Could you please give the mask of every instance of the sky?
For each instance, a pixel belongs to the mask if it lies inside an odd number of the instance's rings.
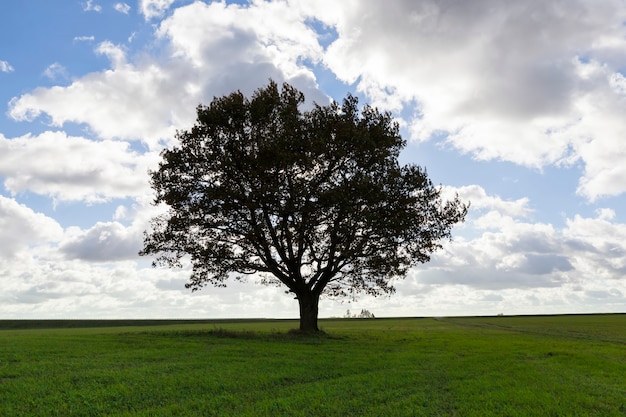
[[[175,132],[193,127],[196,106],[237,90],[249,95],[272,80],[291,84],[306,94],[307,106],[341,100],[349,93],[395,117],[407,142],[400,161],[425,166],[434,184],[441,184],[444,197],[457,194],[472,204],[465,223],[454,228],[454,239],[395,283],[396,294],[377,298],[362,296],[354,300],[322,298],[319,317],[334,317],[366,309],[378,316],[423,316],[596,313],[626,312],[626,0],[590,0],[501,2],[493,0],[392,0],[273,0],[269,1],[105,0],[25,0],[3,2],[0,15],[0,319],[298,317],[298,303],[281,288],[261,286],[253,276],[247,283],[230,282],[226,288],[207,288],[193,293],[185,288],[189,269],[152,268],[151,259],[137,256],[151,218],[163,211],[154,205],[147,172],[157,167],[162,149],[176,145]]]

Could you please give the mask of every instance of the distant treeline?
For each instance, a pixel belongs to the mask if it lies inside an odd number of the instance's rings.
[[[278,322],[293,321],[297,319],[245,318],[247,319],[49,319],[10,319],[0,320],[0,330],[40,329],[89,328],[143,326],[177,325],[184,324],[213,324],[217,325],[230,323],[261,322]],[[491,316],[465,316],[431,317],[436,319],[475,318],[507,318],[554,317],[565,317],[622,316],[626,315],[626,313],[583,313],[579,314],[555,314],[523,315],[504,315],[500,314]],[[321,320],[325,321],[344,320],[348,318],[374,318],[374,315],[367,310],[362,310],[360,315],[351,315],[349,309],[344,317],[332,317]],[[378,320],[424,319],[429,317],[377,317]]]
[[[110,327],[143,326],[177,325],[182,324],[213,324],[262,321],[266,322],[274,320],[262,319],[106,319],[74,320],[54,319],[50,320],[28,319],[26,320],[16,319],[14,320],[0,320],[0,330],[39,329],[70,328],[87,328]],[[276,318],[275,321],[282,321]]]

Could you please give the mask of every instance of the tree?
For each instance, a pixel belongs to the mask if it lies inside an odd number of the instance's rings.
[[[318,307],[320,295],[343,296],[361,293],[376,295],[394,292],[391,280],[403,277],[411,266],[429,261],[431,253],[441,247],[440,240],[451,238],[451,227],[464,219],[468,207],[456,197],[450,201],[442,201],[440,187],[434,187],[423,168],[413,165],[400,166],[398,156],[405,144],[391,115],[366,105],[359,111],[357,98],[348,95],[343,104],[315,105],[309,111],[301,111],[304,95],[286,82],[281,88],[271,80],[269,85],[256,91],[249,100],[240,91],[214,100],[209,105],[197,107],[197,120],[192,129],[176,133],[179,145],[163,151],[158,170],[150,172],[152,187],[156,194],[154,203],[168,205],[167,212],[152,219],[150,231],[145,233],[142,255],[156,254],[153,265],[180,266],[183,256],[190,256],[192,271],[186,287],[197,290],[208,284],[223,286],[229,277],[241,278],[258,273],[263,283],[284,285],[298,299],[300,310],[300,330],[317,331]]]
[[[374,314],[365,309],[362,309],[360,315],[359,313],[358,318],[372,319],[375,318]]]
[[[344,317],[345,318],[356,318],[367,319],[371,319],[375,318],[374,314],[370,312],[370,311],[366,309],[362,309],[359,315],[355,314],[353,316],[348,308]]]

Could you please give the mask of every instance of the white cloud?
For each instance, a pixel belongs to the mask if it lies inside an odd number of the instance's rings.
[[[567,227],[564,232],[564,237],[566,238],[572,254],[576,257],[576,267],[579,272],[588,276],[609,279],[622,279],[626,274],[626,224],[611,222],[610,211],[602,210],[596,218],[584,218],[578,215],[567,221]]]
[[[526,217],[530,215],[532,211],[528,206],[529,202],[529,198],[522,198],[512,201],[503,200],[497,196],[489,196],[481,186],[477,185],[467,185],[469,186],[456,187],[444,186],[442,192],[442,199],[447,200],[453,198],[454,194],[458,194],[462,201],[470,201],[472,210],[483,210],[495,211],[503,215],[514,217]]]
[[[52,80],[54,80],[58,78],[67,78],[68,76],[67,70],[64,66],[56,62],[47,67],[43,74],[43,75]]]
[[[622,132],[626,131],[626,121],[623,116],[626,111],[626,81],[622,75],[614,73],[605,66],[593,62],[586,65],[585,79],[595,87],[576,103],[581,117],[581,122],[569,128],[575,156],[585,163],[584,176],[580,179],[577,192],[592,201],[604,196],[617,195],[626,191],[626,143]]]
[[[4,72],[6,73],[14,71],[14,69],[7,61],[1,60],[0,61],[0,72]]]
[[[109,262],[130,259],[138,259],[138,253],[142,246],[142,231],[135,227],[126,227],[117,222],[99,222],[88,230],[84,231],[77,228],[72,228],[68,230],[66,239],[60,244],[60,251],[66,255],[69,259],[79,259],[92,262]]]
[[[156,165],[157,154],[140,155],[130,150],[128,143],[107,141],[95,142],[79,137],[68,136],[63,132],[53,132],[49,131],[36,136],[26,136],[10,139],[0,135],[0,175],[5,176],[4,187],[13,194],[28,191],[49,196],[57,200],[82,200],[88,202],[96,202],[116,198],[145,195],[148,189],[148,168]]]
[[[498,159],[536,168],[578,160],[584,163],[586,168],[578,192],[591,200],[604,195],[616,195],[626,191],[626,146],[619,133],[624,131],[623,113],[625,109],[623,79],[618,71],[626,65],[626,32],[623,23],[626,18],[626,10],[620,1],[549,3],[538,0],[516,3],[494,3],[486,0],[469,3],[421,1],[376,2],[340,3],[333,8],[339,17],[325,17],[337,27],[338,37],[324,56],[324,62],[345,82],[354,83],[378,105],[397,110],[416,104],[416,117],[410,122],[413,138],[427,141],[433,133],[447,132],[449,142],[462,151],[484,160]]]
[[[121,2],[119,3],[115,3],[113,7],[117,11],[124,14],[128,14],[129,13],[131,8],[128,4]]]
[[[10,264],[14,278],[10,281],[0,274],[0,280],[5,290],[4,294],[10,294],[12,303],[1,303],[0,314],[4,317],[10,316],[25,317],[56,317],[65,318],[78,316],[83,317],[124,317],[125,313],[124,309],[134,302],[140,304],[141,300],[158,299],[158,294],[151,293],[155,287],[148,282],[141,282],[132,263],[121,262],[113,266],[92,265],[77,261],[64,261],[56,259],[44,260],[33,260],[25,259],[20,263]]]
[[[18,261],[0,262],[0,286],[4,289],[0,294],[0,318],[125,318],[134,317],[138,318],[275,317],[296,317],[298,305],[293,298],[284,294],[281,289],[242,284],[234,282],[226,289],[214,289],[193,293],[184,287],[189,271],[185,269],[181,270],[156,269],[141,266],[131,261],[122,261],[108,264],[87,262],[79,260],[47,259],[35,259],[23,258]]]
[[[95,51],[99,54],[106,56],[110,61],[114,69],[123,68],[126,64],[126,53],[123,47],[114,44],[108,41],[104,41],[98,45]]]
[[[184,58],[199,70],[210,73],[212,77],[222,79],[230,73],[235,72],[240,74],[237,88],[245,92],[250,92],[267,82],[267,78],[287,79],[307,93],[308,99],[322,103],[327,101],[326,97],[316,91],[313,72],[306,66],[302,64],[302,60],[318,61],[322,60],[322,49],[318,41],[316,32],[304,22],[307,17],[302,15],[298,8],[284,2],[264,2],[254,2],[247,7],[216,2],[208,5],[200,2],[176,9],[171,17],[162,22],[157,33],[162,37],[169,39],[175,57]],[[220,94],[227,94],[228,90],[220,90]]]
[[[150,192],[143,195],[137,196],[130,206],[121,205],[116,208],[113,215],[114,221],[98,222],[88,229],[82,229],[78,227],[71,227],[66,230],[63,237],[58,243],[58,249],[65,259],[78,260],[86,262],[107,263],[116,263],[120,261],[130,260],[141,261],[138,253],[143,247],[143,232],[149,229],[151,219],[164,212],[165,207],[152,205],[153,196]],[[146,264],[151,259],[143,259]]]
[[[86,11],[91,11],[100,12],[102,11],[102,7],[98,4],[94,4],[94,1],[92,0],[87,0],[83,5],[83,10]]]
[[[50,115],[52,125],[61,127],[65,122],[87,123],[95,134],[104,139],[123,139],[140,140],[157,147],[160,140],[174,137],[175,126],[191,124],[195,115],[194,110],[200,99],[197,94],[186,94],[185,82],[181,74],[172,73],[175,69],[164,67],[149,63],[138,67],[128,63],[123,49],[109,42],[104,42],[97,46],[97,52],[108,57],[113,65],[113,69],[99,73],[93,73],[76,80],[67,87],[40,88],[12,100],[10,104],[9,115],[16,120],[31,121],[43,113]]]
[[[26,206],[18,203],[14,200],[0,195],[0,240],[2,243],[0,246],[0,259],[10,257],[22,250],[26,249],[30,246],[38,246],[61,237],[62,229],[56,221],[40,213],[38,213]]]
[[[444,187],[444,199],[457,191],[462,199],[472,199],[472,205],[466,222],[453,242],[446,243],[443,250],[435,253],[431,261],[412,270],[406,279],[395,284],[399,292],[390,299],[382,301],[365,297],[358,303],[374,310],[379,308],[392,314],[406,314],[406,304],[418,306],[413,314],[440,315],[465,314],[495,314],[502,312],[510,314],[530,314],[540,311],[545,313],[621,311],[626,303],[626,243],[626,224],[615,222],[616,212],[609,208],[598,209],[596,218],[587,218],[577,215],[566,221],[566,226],[559,230],[550,224],[526,222],[530,212],[527,200],[506,201],[488,194],[480,186],[467,186],[458,188]]]
[[[548,224],[521,222],[507,216],[492,214],[485,228],[482,217],[468,225],[483,231],[472,239],[456,238],[454,242],[447,244],[442,252],[436,253],[430,263],[418,268],[414,279],[422,285],[431,286],[461,285],[473,291],[498,291],[505,290],[534,291],[539,288],[554,289],[560,288],[564,293],[571,293],[576,288],[608,289],[625,287],[626,255],[626,225],[612,222],[611,210],[601,210],[596,218],[584,218],[578,215],[568,220],[565,229],[559,230]]]
[[[477,158],[505,160],[537,168],[550,164],[581,164],[584,170],[577,192],[589,201],[626,191],[626,152],[623,141],[626,82],[617,69],[624,68],[624,8],[614,1],[549,3],[533,0],[523,3],[404,1],[389,2],[253,1],[245,5],[197,2],[169,11],[174,1],[140,1],[138,8],[147,20],[169,16],[155,24],[156,42],[134,57],[125,46],[102,41],[94,50],[110,60],[110,69],[78,77],[68,86],[36,89],[11,101],[8,114],[16,120],[31,121],[40,116],[55,127],[71,122],[86,125],[86,134],[99,141],[52,132],[7,139],[0,134],[0,171],[6,190],[14,195],[29,191],[60,200],[95,202],[131,196],[137,206],[118,206],[112,220],[63,231],[55,221],[6,197],[0,197],[0,237],[0,287],[0,317],[72,317],[178,317],[297,316],[297,303],[279,289],[235,284],[224,290],[209,288],[193,295],[183,288],[189,270],[149,269],[149,259],[134,260],[148,220],[158,208],[150,207],[147,170],[158,162],[156,152],[142,154],[126,141],[143,140],[155,152],[176,132],[192,125],[197,104],[240,88],[247,95],[271,78],[291,81],[311,99],[324,103],[326,97],[317,88],[312,65],[324,65],[346,82],[354,83],[378,105],[416,116],[405,121],[416,140],[428,140],[433,132],[447,132],[450,145]],[[444,193],[458,192],[463,200],[472,200],[472,209],[456,240],[397,284],[398,293],[391,298],[362,298],[358,305],[321,301],[321,315],[342,315],[348,307],[393,315],[621,311],[626,307],[626,228],[613,208],[599,210],[596,217],[572,216],[563,228],[532,222],[531,199],[504,200],[478,185],[444,188]],[[322,24],[337,38],[330,46],[313,27]],[[0,60],[0,71],[13,70],[9,64]],[[94,36],[81,36],[73,40],[93,42]],[[36,256],[25,250],[37,245]]]
[[[175,0],[140,0],[139,4],[139,8],[141,12],[144,16],[146,20],[150,20],[154,18],[162,17],[169,7],[173,4]]]
[[[93,36],[77,36],[73,38],[74,41],[89,42],[91,42],[95,40],[95,37]]]
[[[283,5],[277,10],[275,4],[263,2],[254,7],[244,8],[217,3],[206,5],[200,1],[178,9],[171,17],[163,21],[158,30],[158,35],[172,51],[172,56],[165,60],[142,59],[136,63],[129,59],[124,47],[108,42],[100,43],[95,51],[108,57],[112,66],[110,70],[86,75],[66,87],[40,88],[11,100],[9,114],[14,120],[31,121],[44,113],[49,115],[53,126],[62,126],[65,122],[86,123],[97,136],[103,139],[118,139],[141,140],[158,150],[163,140],[172,140],[176,129],[189,128],[194,121],[196,105],[239,89],[248,95],[272,78],[279,83],[286,79],[304,92],[309,100],[324,103],[329,99],[318,91],[313,74],[299,60],[306,58],[320,58],[320,50],[315,33],[298,20],[298,16]],[[272,25],[256,33],[257,21],[271,21]],[[277,15],[285,15],[286,23],[280,26]]]
[[[496,314],[502,312],[509,314],[621,311],[626,303],[626,283],[623,279],[626,267],[626,225],[613,222],[614,214],[610,209],[601,209],[595,218],[574,217],[561,232],[549,225],[522,223],[502,214],[496,226],[472,239],[457,239],[434,257],[432,262],[412,270],[407,278],[397,283],[398,292],[390,298],[363,297],[352,304],[323,299],[320,306],[322,316],[341,316],[347,308],[355,311],[366,308],[378,315],[404,315]],[[0,283],[4,290],[0,297],[0,314],[4,317],[37,317],[46,314],[58,317],[244,317],[297,317],[297,303],[277,288],[231,282],[226,290],[209,288],[194,294],[183,288],[189,273],[188,269],[147,268],[124,259],[135,259],[145,223],[150,216],[140,208],[115,210],[122,218],[135,218],[129,227],[117,222],[101,222],[88,229],[69,228],[64,234],[55,222],[7,199],[0,199],[0,211],[15,213],[7,217],[20,228],[20,234],[8,229],[6,238],[13,250],[35,243],[57,242],[62,259],[50,252],[38,259],[22,256],[14,261],[10,256],[0,263]],[[512,209],[490,195],[488,205],[506,212]]]

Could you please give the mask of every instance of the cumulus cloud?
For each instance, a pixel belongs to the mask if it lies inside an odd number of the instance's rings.
[[[137,259],[139,250],[142,248],[142,231],[132,227],[126,227],[117,222],[99,222],[91,228],[85,231],[74,228],[68,230],[66,240],[60,244],[60,251],[66,255],[69,259],[79,259],[94,262],[110,262],[129,259]]]
[[[7,61],[1,60],[0,61],[0,72],[4,72],[6,73],[14,71],[14,69]]]
[[[297,315],[297,303],[277,288],[239,284],[235,282],[227,289],[217,289],[192,293],[184,287],[189,270],[154,269],[140,266],[134,261],[120,261],[113,263],[87,262],[77,259],[32,259],[24,258],[14,262],[0,262],[0,314],[4,318],[64,318],[148,318],[293,317]]]
[[[172,137],[175,129],[191,124],[195,105],[238,88],[248,93],[271,78],[291,80],[318,103],[327,100],[315,87],[315,78],[309,64],[322,63],[346,83],[353,83],[376,104],[394,110],[414,111],[407,121],[415,140],[429,140],[434,133],[446,132],[449,144],[481,160],[499,159],[537,168],[552,164],[566,165],[580,163],[585,167],[576,192],[592,201],[626,191],[626,144],[619,134],[626,129],[624,118],[626,84],[619,70],[626,63],[624,22],[626,13],[618,1],[606,0],[592,3],[580,0],[563,5],[538,1],[494,5],[486,0],[467,4],[423,0],[394,2],[392,6],[378,2],[342,3],[312,2],[254,1],[246,5],[197,2],[175,9],[171,15],[159,23],[156,34],[172,54],[169,60],[129,60],[123,47],[104,41],[95,50],[111,59],[112,70],[87,75],[66,87],[36,90],[11,101],[10,115],[17,120],[30,120],[46,112],[56,127],[66,122],[88,123],[101,138],[142,139],[154,146],[161,140]],[[139,8],[147,18],[159,17],[174,4],[168,0],[143,0]],[[335,29],[336,39],[327,47],[322,46],[316,23]]]
[[[249,7],[219,3],[206,4],[198,2],[187,7],[177,9],[172,17],[161,24],[159,34],[170,37],[177,54],[188,57],[196,66],[205,66],[216,57],[209,52],[215,51],[216,45],[227,43],[248,43],[246,50],[236,49],[237,54],[229,59],[241,59],[240,53],[249,53],[248,60],[269,60],[291,77],[300,71],[311,71],[297,64],[298,59],[307,58],[317,61],[322,59],[322,49],[318,42],[316,32],[303,21],[303,17],[296,8],[291,8],[286,2],[257,2]],[[250,43],[246,38],[253,38]]]
[[[80,137],[67,136],[63,131],[48,131],[36,136],[30,135],[9,139],[0,134],[0,174],[5,178],[4,185],[7,190],[14,194],[27,191],[49,196],[57,200],[96,202],[110,199],[144,195],[148,189],[148,169],[156,164],[158,155],[149,153],[139,155],[131,150],[128,143],[108,141],[96,142]]]
[[[512,217],[527,217],[532,211],[529,207],[529,199],[526,197],[511,201],[503,200],[499,197],[494,195],[488,195],[484,188],[478,185],[469,185],[467,186],[458,187],[444,186],[442,192],[442,198],[445,200],[450,200],[454,194],[458,194],[462,201],[469,201],[473,210],[488,211],[490,212],[495,211],[500,214]]]
[[[616,280],[623,279],[626,274],[626,224],[616,223],[606,216],[606,212],[601,212],[597,218],[587,218],[577,215],[567,221],[567,227],[564,231],[564,236],[567,240],[567,244],[574,257],[574,264],[578,272],[592,278],[599,278]]]
[[[35,211],[24,205],[20,204],[13,199],[0,195],[0,240],[2,243],[0,246],[0,258],[11,257],[21,250],[28,248],[30,246],[38,246],[55,240],[61,237],[63,230],[55,220]]]
[[[324,56],[324,62],[343,81],[351,83],[381,106],[395,110],[414,108],[414,117],[409,122],[415,140],[429,140],[435,133],[447,132],[447,140],[458,149],[482,160],[500,159],[536,168],[579,160],[586,168],[578,192],[591,200],[604,195],[615,195],[626,191],[626,165],[614,163],[624,158],[626,149],[619,132],[623,132],[624,92],[620,70],[626,62],[625,10],[619,1],[548,3],[539,0],[520,3],[503,3],[496,5],[487,0],[469,3],[420,0],[388,3],[370,2],[337,5],[333,8],[340,17],[328,18],[328,22],[336,25],[338,36]]]
[[[77,261],[49,260],[33,260],[25,259],[18,263],[9,264],[13,272],[11,280],[5,279],[6,275],[0,275],[0,281],[7,293],[11,294],[11,303],[0,303],[0,315],[5,316],[46,318],[55,317],[66,318],[78,315],[90,317],[109,317],[115,314],[124,315],[123,309],[134,301],[138,302],[142,299],[157,298],[156,294],[149,294],[154,287],[147,282],[140,282],[133,264],[128,262],[121,262],[112,268]]]
[[[615,213],[609,209],[599,210],[596,217],[573,216],[562,231],[546,224],[531,224],[506,216],[510,208],[495,196],[489,196],[491,211],[500,213],[501,218],[497,227],[482,231],[474,238],[458,238],[434,256],[433,261],[411,271],[407,279],[397,283],[398,292],[391,298],[361,298],[357,302],[345,304],[324,299],[321,305],[321,316],[340,316],[348,309],[366,308],[375,313],[382,311],[389,315],[474,314],[553,312],[616,311],[626,302],[626,284],[623,279],[626,267],[626,225],[615,222]],[[45,216],[36,216],[29,229],[21,226],[20,233],[7,232],[7,238],[20,237],[20,242],[8,240],[14,248],[37,242],[56,241],[63,259],[22,259],[18,262],[0,262],[0,279],[5,290],[0,298],[11,296],[11,302],[0,303],[0,313],[5,317],[33,317],[52,311],[63,316],[77,314],[81,317],[121,317],[149,315],[153,317],[228,317],[255,316],[292,317],[297,315],[297,305],[278,288],[231,283],[227,289],[208,289],[192,295],[183,287],[190,271],[138,267],[136,259],[132,261],[141,242],[141,233],[149,216],[138,208],[116,210],[118,217],[135,219],[129,227],[116,221],[98,223],[87,229],[70,228],[63,233],[58,226],[42,227],[46,223]],[[33,215],[30,210],[8,199],[0,200],[0,207],[18,208],[4,211]],[[23,238],[44,230],[52,230],[40,237]],[[252,307],[241,310],[242,303]]]
[[[248,285],[222,292],[210,289],[191,296],[182,288],[189,271],[146,268],[149,260],[134,260],[141,243],[141,233],[155,208],[148,208],[147,168],[156,166],[156,151],[173,138],[176,129],[186,129],[194,122],[196,105],[237,89],[248,94],[269,80],[288,81],[305,92],[308,99],[323,103],[329,99],[318,89],[313,68],[321,68],[356,88],[377,106],[396,111],[416,141],[444,138],[452,148],[482,160],[504,160],[539,169],[551,164],[582,168],[577,193],[590,201],[626,192],[626,143],[620,135],[625,131],[626,81],[620,71],[626,63],[624,48],[626,11],[619,1],[549,3],[537,0],[513,3],[439,1],[337,2],[331,0],[287,1],[250,1],[246,5],[197,2],[173,9],[173,0],[141,0],[136,8],[156,29],[149,49],[134,57],[127,46],[106,41],[96,44],[93,52],[109,59],[109,69],[80,76],[66,86],[36,89],[11,100],[8,113],[14,120],[33,121],[38,117],[55,127],[78,122],[92,140],[54,131],[8,139],[0,134],[0,170],[6,190],[16,197],[25,190],[61,200],[95,202],[131,196],[139,207],[118,206],[112,220],[63,231],[54,221],[5,197],[0,197],[0,220],[3,245],[0,249],[0,315],[26,317],[51,314],[93,314],[98,317],[145,315],[173,317],[297,316],[297,305],[279,289]],[[611,209],[600,210],[595,217],[573,215],[563,227],[532,222],[533,212],[529,198],[506,200],[477,185],[444,188],[444,195],[456,193],[473,204],[459,237],[397,284],[398,292],[392,299],[365,299],[363,306],[376,314],[378,306],[390,315],[450,314],[513,312],[616,311],[626,305],[626,227]],[[19,262],[9,260],[28,246],[50,243],[58,249],[46,259],[22,257]],[[348,306],[322,302],[321,315],[341,315]],[[241,302],[254,306],[254,313],[240,312]],[[128,13],[126,3],[115,2],[117,12]],[[7,61],[0,61],[0,72],[13,71]],[[142,153],[135,139],[147,143],[149,152]],[[94,42],[94,36],[79,36],[74,41]],[[98,6],[89,0],[84,7],[94,11]]]
[[[473,200],[465,227],[454,240],[445,244],[443,250],[434,254],[431,261],[412,270],[406,280],[397,283],[399,300],[414,299],[420,310],[432,314],[465,314],[453,304],[460,303],[465,310],[468,306],[478,314],[495,314],[501,311],[518,314],[527,314],[540,309],[545,312],[590,311],[618,311],[626,300],[624,296],[626,265],[626,225],[616,221],[616,212],[608,208],[598,209],[596,217],[573,216],[560,229],[551,224],[529,222],[528,200],[506,201],[495,195],[489,195],[477,185],[456,188],[444,187],[444,196],[456,192],[463,198]],[[373,308],[378,304],[375,300],[366,300]],[[396,308],[401,311],[401,302]]]
[[[10,104],[9,114],[16,120],[31,121],[43,113],[50,115],[52,126],[62,126],[65,122],[87,123],[96,135],[104,139],[140,139],[155,145],[163,138],[173,137],[175,130],[171,125],[180,123],[180,119],[187,121],[192,120],[194,106],[198,104],[198,98],[184,95],[185,83],[163,68],[150,64],[137,67],[127,63],[124,49],[109,42],[103,42],[97,46],[97,52],[108,57],[113,65],[113,69],[100,73],[93,73],[75,81],[66,87],[39,88],[30,93],[14,99]]]
[[[318,90],[313,72],[303,61],[316,62],[322,59],[322,51],[317,34],[306,22],[306,17],[295,7],[283,2],[254,2],[246,7],[215,2],[210,4],[198,2],[176,9],[172,16],[161,23],[157,32],[157,36],[168,40],[174,58],[182,59],[210,80],[214,80],[206,88],[214,95],[229,94],[234,88],[248,94],[272,78],[279,83],[285,79],[304,92],[308,100],[323,103],[328,102],[328,98]]]
[[[596,288],[601,281],[606,288],[624,286],[623,279],[626,269],[626,225],[613,222],[610,217],[610,211],[601,211],[596,218],[585,218],[577,215],[567,221],[566,227],[560,230],[549,224],[523,222],[501,214],[492,218],[489,228],[473,238],[458,238],[446,245],[444,251],[434,254],[432,262],[419,269],[416,280],[425,285],[461,285],[472,289],[487,290],[554,288]],[[482,224],[482,218],[469,226],[480,229],[488,228]]]
[[[150,19],[161,17],[174,2],[176,0],[140,0],[139,5],[139,10],[144,16],[146,20],[152,20]]]
[[[309,100],[324,103],[329,99],[317,89],[312,72],[299,61],[311,57],[320,58],[320,48],[314,32],[282,3],[275,4],[263,2],[248,8],[217,3],[208,5],[198,2],[176,9],[173,15],[160,24],[157,34],[171,53],[167,60],[145,59],[135,62],[127,56],[125,48],[107,41],[99,44],[95,51],[109,58],[112,69],[87,75],[64,87],[40,88],[11,100],[9,114],[14,120],[31,121],[46,113],[54,126],[62,126],[65,122],[86,123],[98,137],[105,139],[119,139],[142,140],[153,148],[160,148],[163,140],[167,141],[173,137],[177,128],[188,128],[195,118],[195,107],[200,103],[239,89],[248,95],[271,78],[278,82],[287,80],[305,92]],[[273,21],[260,32],[256,31],[257,21]],[[284,16],[287,23],[279,24],[278,16]]]

